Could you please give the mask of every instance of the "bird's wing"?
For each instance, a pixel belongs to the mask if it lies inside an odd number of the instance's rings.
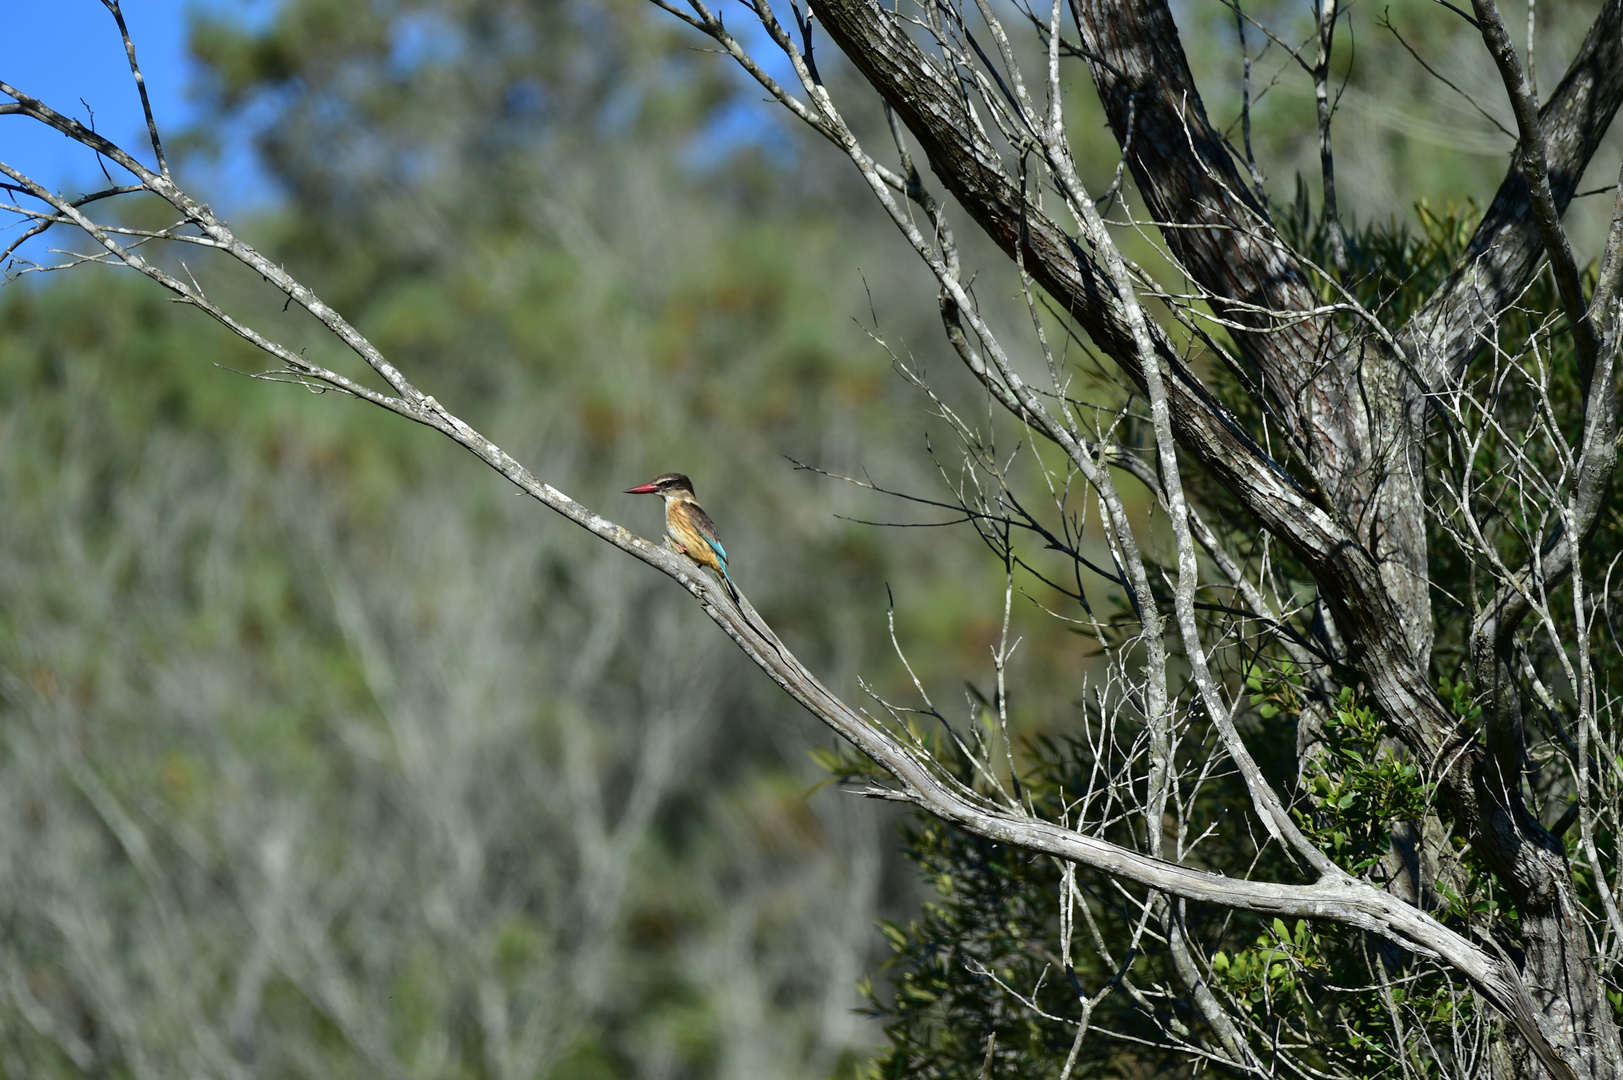
[[[704,510],[695,503],[687,503],[684,508],[694,529],[724,563],[728,557],[721,542],[717,528]]]

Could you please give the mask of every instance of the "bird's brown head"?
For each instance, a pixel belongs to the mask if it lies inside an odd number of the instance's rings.
[[[692,483],[686,475],[672,472],[659,475],[648,483],[630,489],[626,489],[626,493],[637,494],[656,494],[667,496],[684,494],[691,497],[694,493]]]

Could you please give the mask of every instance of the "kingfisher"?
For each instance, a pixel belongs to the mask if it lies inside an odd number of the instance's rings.
[[[672,472],[659,475],[648,483],[625,490],[631,494],[659,494],[664,501],[667,531],[682,552],[694,561],[719,573],[733,592],[737,591],[727,568],[727,556],[714,523],[697,501],[691,481],[686,475]]]

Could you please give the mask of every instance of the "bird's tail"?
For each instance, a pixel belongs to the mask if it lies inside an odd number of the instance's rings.
[[[789,660],[775,635],[754,610],[733,581],[724,561],[719,563],[721,576],[738,611],[742,614],[752,627],[783,660]]]
[[[723,578],[735,603],[740,599],[740,595],[738,587],[731,577],[726,565],[725,561],[719,561],[720,570]]]

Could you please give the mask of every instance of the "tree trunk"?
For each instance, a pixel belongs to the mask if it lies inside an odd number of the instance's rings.
[[[1167,3],[1070,0],[1093,79],[1151,219],[1196,227],[1161,230],[1168,249],[1220,313],[1233,321],[1233,338],[1289,448],[1285,461],[1270,459],[1180,364],[1164,338],[1158,344],[1162,364],[1173,372],[1174,424],[1182,449],[1212,471],[1312,568],[1349,649],[1344,661],[1360,672],[1395,735],[1423,761],[1455,760],[1441,787],[1458,829],[1505,884],[1521,920],[1520,970],[1550,1036],[1588,1079],[1611,1080],[1623,1074],[1623,1056],[1560,844],[1528,813],[1521,791],[1518,755],[1503,757],[1462,724],[1436,697],[1429,669],[1433,636],[1422,489],[1424,406],[1416,375],[1442,383],[1459,375],[1494,312],[1530,280],[1542,254],[1519,169],[1512,169],[1470,246],[1478,259],[1451,278],[1407,327],[1388,340],[1376,327],[1354,333],[1331,317],[1300,315],[1322,306],[1310,283],[1313,272],[1281,239],[1204,112]],[[942,72],[872,0],[823,0],[815,7],[835,41],[923,144],[938,178],[994,240],[1012,254],[1141,386],[1143,379],[1107,282],[1089,257],[1017,190]],[[1545,111],[1558,200],[1563,208],[1623,95],[1620,0],[1609,0]],[[1515,1053],[1517,1075],[1540,1072],[1536,1059]]]

